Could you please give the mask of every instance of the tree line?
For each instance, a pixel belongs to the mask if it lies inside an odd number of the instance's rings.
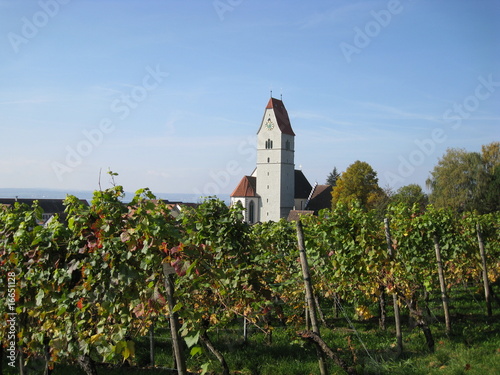
[[[480,152],[469,152],[463,149],[452,148],[448,149],[431,172],[429,177],[426,181],[426,186],[430,191],[430,195],[426,194],[420,185],[412,184],[404,186],[395,191],[390,188],[383,188],[378,185],[377,174],[369,164],[361,161],[357,161],[350,165],[344,173],[339,173],[335,167],[327,178],[327,184],[333,186],[332,199],[333,206],[340,202],[349,204],[357,200],[365,209],[377,209],[382,215],[389,202],[397,203],[418,204],[423,210],[428,203],[439,209],[449,207],[458,212],[475,210],[480,213],[500,211],[500,142],[493,142],[487,145],[483,145]]]

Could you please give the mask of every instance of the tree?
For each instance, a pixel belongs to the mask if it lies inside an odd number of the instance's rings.
[[[431,203],[438,207],[450,207],[458,211],[477,210],[482,213],[493,212],[500,208],[500,198],[498,194],[500,186],[499,170],[500,166],[500,142],[495,142],[482,147],[482,153],[474,152],[468,152],[463,149],[449,149],[434,168],[430,177],[426,182],[431,191],[429,198]]]
[[[490,174],[494,174],[495,170],[500,166],[500,142],[493,142],[489,144],[482,146],[482,153],[483,161],[485,166],[486,172]]]
[[[490,144],[482,146],[482,158],[484,166],[484,171],[485,173],[481,188],[481,193],[480,197],[482,205],[480,212],[491,212],[500,211],[500,196],[499,192],[500,188],[500,142],[494,142]]]
[[[500,193],[499,195],[500,187],[500,166],[497,166],[493,171],[491,175],[489,175],[487,184],[482,197],[484,202],[483,209],[479,212],[485,213],[489,213],[493,212],[500,211]]]
[[[340,176],[340,172],[339,174],[336,167],[334,167],[332,172],[328,175],[326,182],[326,184],[332,186],[336,186],[337,181]]]
[[[367,162],[356,161],[348,167],[346,171],[337,179],[337,183],[332,192],[332,206],[335,207],[340,202],[351,204],[356,201],[360,203],[364,208],[371,209],[379,206],[379,202],[384,199],[385,194],[378,184],[377,174]]]
[[[394,195],[392,196],[391,201],[396,204],[400,203],[404,203],[410,207],[414,205],[414,204],[418,204],[419,208],[423,211],[428,203],[428,196],[423,191],[421,187],[417,184],[411,184],[402,187],[398,189]]]
[[[431,177],[427,181],[427,186],[431,189],[430,202],[440,209],[447,206],[459,211],[469,210],[473,209],[476,200],[478,196],[477,185],[481,168],[481,157],[479,153],[470,153],[463,149],[448,149],[444,156],[440,160],[431,173]]]

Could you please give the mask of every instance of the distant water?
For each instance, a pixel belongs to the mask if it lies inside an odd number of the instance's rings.
[[[48,199],[63,199],[68,195],[73,195],[80,199],[91,201],[93,196],[93,191],[66,190],[50,189],[20,188],[0,188],[0,198],[15,198]],[[202,201],[202,197],[193,194],[177,193],[157,193],[153,192],[157,198],[164,199],[174,202],[197,203]],[[218,198],[229,204],[229,195],[225,194],[221,194]],[[125,201],[131,200],[135,193],[125,192]]]

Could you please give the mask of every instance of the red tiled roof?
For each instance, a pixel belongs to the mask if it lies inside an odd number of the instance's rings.
[[[295,133],[293,132],[287,111],[282,101],[271,97],[265,109],[273,109],[277,119],[278,126],[282,133],[295,136]]]
[[[256,193],[256,177],[248,176],[244,176],[238,185],[235,189],[231,194],[230,196],[233,197],[253,197],[257,196]]]

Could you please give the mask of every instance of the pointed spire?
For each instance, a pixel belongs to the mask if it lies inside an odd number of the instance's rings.
[[[266,109],[273,109],[275,115],[277,120],[278,126],[282,133],[291,135],[295,136],[291,126],[287,111],[282,101],[271,97],[268,102]]]

